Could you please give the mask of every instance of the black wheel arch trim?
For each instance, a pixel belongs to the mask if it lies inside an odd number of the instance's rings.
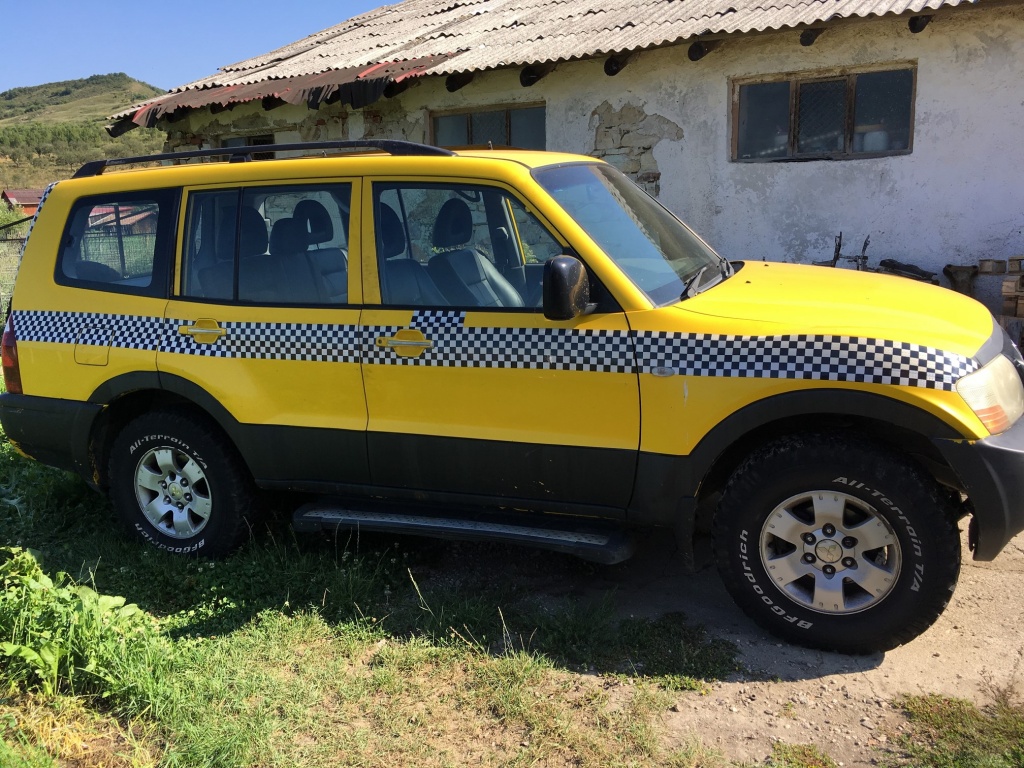
[[[112,378],[99,387],[90,398],[90,402],[107,405],[124,396],[146,391],[173,396],[180,402],[190,404],[204,412],[229,438],[258,483],[269,484],[292,479],[294,466],[282,461],[282,456],[293,458],[299,468],[309,468],[313,473],[322,475],[330,470],[330,462],[335,459],[344,464],[349,474],[347,481],[354,483],[369,483],[369,470],[366,455],[366,436],[364,432],[311,427],[250,424],[239,421],[211,394],[198,384],[177,375],[157,372],[135,372]]]
[[[1020,418],[1010,429],[1000,434],[979,440],[934,440],[937,446],[962,481],[973,510],[970,539],[975,560],[988,561],[994,559],[1010,540],[1024,529],[1024,418]]]
[[[822,388],[783,393],[754,402],[728,416],[703,437],[688,456],[670,456],[641,451],[636,484],[630,508],[630,519],[639,524],[671,525],[682,531],[695,529],[695,521],[679,519],[695,515],[700,498],[715,489],[716,481],[724,481],[735,465],[757,447],[757,442],[744,444],[745,440],[773,434],[771,426],[798,419],[808,420],[807,428],[814,428],[811,419],[850,419],[859,424],[873,423],[891,432],[884,437],[899,446],[901,437],[915,435],[914,452],[921,452],[930,472],[940,471],[946,462],[933,443],[937,439],[956,440],[964,437],[948,423],[916,406],[878,394],[848,389]]]
[[[824,418],[846,417],[877,422],[918,434],[924,444],[934,439],[964,439],[963,435],[948,423],[916,406],[878,394],[846,389],[815,389],[784,393],[752,403],[730,415],[703,437],[692,452],[698,482],[705,477],[706,473],[722,453],[747,435],[774,422],[779,422],[794,418],[820,416]]]

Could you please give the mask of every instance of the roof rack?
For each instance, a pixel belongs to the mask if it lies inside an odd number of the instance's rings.
[[[454,152],[439,147],[401,140],[343,140],[286,144],[233,147],[175,152],[124,158],[112,158],[87,162],[79,168],[72,178],[99,176],[109,166],[173,160],[182,160],[207,157],[227,156],[230,162],[252,162],[254,154],[280,151],[295,152],[307,151],[312,154],[330,149],[377,149],[393,155],[412,156],[455,156]]]

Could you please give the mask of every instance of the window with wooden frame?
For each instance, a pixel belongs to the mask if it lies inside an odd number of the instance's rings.
[[[266,135],[261,135],[242,137],[234,137],[223,139],[221,143],[222,148],[223,147],[267,146],[275,143],[274,137],[271,133]],[[255,152],[252,156],[254,160],[266,160],[275,158],[275,152]]]
[[[911,153],[912,147],[916,66],[908,65],[896,68],[834,74],[794,75],[751,82],[733,82],[733,129],[732,159],[741,162],[785,161],[817,159],[849,159]]]
[[[462,146],[485,146],[489,142],[494,146],[508,146],[526,149],[546,149],[546,131],[545,106],[490,108],[474,111],[433,115],[432,122],[434,143],[439,146],[453,147]]]

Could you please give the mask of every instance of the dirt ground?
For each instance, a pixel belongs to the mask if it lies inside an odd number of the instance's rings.
[[[618,605],[629,613],[652,616],[679,610],[705,625],[710,633],[737,643],[746,672],[729,681],[715,684],[709,696],[684,695],[666,718],[669,743],[683,745],[694,735],[732,760],[758,762],[765,760],[774,741],[816,745],[843,766],[870,766],[903,718],[890,704],[896,695],[934,693],[962,697],[981,703],[987,701],[986,685],[1024,684],[1024,624],[1024,533],[1013,540],[994,562],[971,561],[963,538],[965,561],[953,600],[937,623],[915,641],[889,652],[857,657],[807,650],[779,642],[748,620],[733,604],[712,567],[693,575],[683,574],[675,563],[670,541],[646,540],[630,562],[602,570],[592,588],[615,587]]]
[[[853,656],[810,650],[784,643],[759,628],[734,605],[712,565],[688,575],[681,566],[673,537],[656,531],[639,540],[636,554],[629,561],[613,566],[596,566],[566,555],[502,545],[449,542],[436,544],[434,567],[423,574],[427,581],[442,582],[455,578],[485,587],[511,579],[555,605],[567,598],[601,600],[610,595],[619,615],[651,618],[682,611],[691,622],[703,624],[709,634],[735,643],[744,671],[723,682],[713,683],[710,694],[682,693],[663,721],[667,749],[691,744],[694,736],[732,761],[761,764],[771,752],[774,741],[815,745],[843,766],[872,766],[905,720],[891,702],[902,694],[937,694],[965,698],[980,704],[991,702],[986,686],[1024,685],[1024,533],[1012,540],[994,562],[970,560],[965,532],[962,536],[963,566],[951,604],[932,627],[914,641],[884,654]],[[457,577],[450,567],[455,561],[462,564]]]

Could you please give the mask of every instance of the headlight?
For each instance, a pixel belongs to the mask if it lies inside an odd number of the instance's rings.
[[[958,380],[956,387],[957,391],[982,422],[991,434],[997,434],[1006,430],[1024,413],[1024,385],[1013,363],[1005,355],[999,355],[979,370]]]

